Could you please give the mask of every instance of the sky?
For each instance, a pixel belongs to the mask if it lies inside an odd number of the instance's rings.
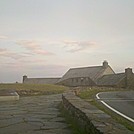
[[[100,66],[104,60],[107,60],[109,64],[115,72],[124,72],[125,68],[130,67],[134,70],[134,0],[0,0],[0,83],[22,82],[22,76],[26,75],[29,77],[61,77],[68,69],[73,67],[96,66]]]

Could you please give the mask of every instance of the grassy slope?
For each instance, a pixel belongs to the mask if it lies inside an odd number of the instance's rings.
[[[16,90],[19,94],[19,95],[23,96],[30,95],[36,95],[49,94],[53,94],[62,93],[67,90],[68,90],[68,88],[63,86],[55,85],[47,85],[31,84],[0,84],[0,90],[3,89],[12,89]]]

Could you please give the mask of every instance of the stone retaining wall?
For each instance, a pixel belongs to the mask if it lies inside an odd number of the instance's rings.
[[[134,133],[128,130],[123,126],[117,123],[108,115],[102,111],[96,108],[95,106],[91,105],[87,102],[86,102],[73,94],[74,93],[66,93],[62,95],[62,100],[64,108],[65,108],[73,119],[76,120],[78,127],[79,128],[84,131],[85,134],[120,134],[132,134]]]

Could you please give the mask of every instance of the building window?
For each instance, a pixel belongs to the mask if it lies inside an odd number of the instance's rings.
[[[85,78],[81,78],[81,83],[84,79]]]

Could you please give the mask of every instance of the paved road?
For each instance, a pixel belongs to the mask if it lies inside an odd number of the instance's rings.
[[[58,108],[57,107],[61,101],[61,95],[51,95],[49,96],[40,96],[24,97],[20,98],[20,100],[19,101],[5,102],[0,102],[0,134],[71,134],[71,130],[69,130],[69,128],[68,124],[66,124],[65,120],[61,115]]]
[[[117,114],[118,112],[123,114],[124,115],[128,117],[128,120],[130,117],[130,121],[134,122],[134,91],[124,91],[122,92],[105,92],[97,94],[96,97],[100,100],[101,100],[102,103],[108,107],[109,106],[114,109],[118,111]]]

